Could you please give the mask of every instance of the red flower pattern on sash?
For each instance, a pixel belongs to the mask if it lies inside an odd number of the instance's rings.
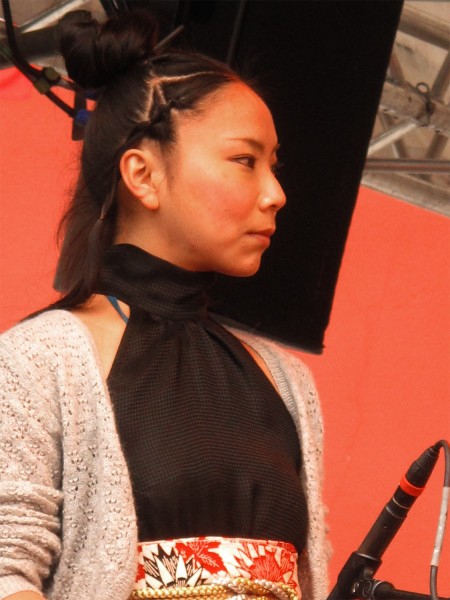
[[[275,583],[283,583],[295,586],[294,573],[296,569],[296,565],[292,558],[292,554],[282,550],[280,559],[274,548],[265,548],[265,554],[256,557],[252,559],[252,564],[247,569],[249,573],[250,579],[265,579]]]
[[[195,539],[184,542],[182,541],[177,541],[175,546],[186,562],[192,558],[202,566],[211,574],[216,574],[222,571],[227,571],[219,553],[215,551],[220,547],[222,541],[214,541],[199,537]]]

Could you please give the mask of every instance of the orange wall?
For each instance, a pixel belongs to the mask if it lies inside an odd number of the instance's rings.
[[[429,446],[442,437],[450,438],[450,383],[449,370],[450,348],[450,222],[442,217],[368,190],[361,189],[340,274],[323,356],[301,355],[313,370],[322,399],[326,429],[326,500],[330,510],[331,539],[335,549],[331,567],[332,582],[351,551],[356,549],[409,464]],[[53,233],[68,189],[76,171],[77,144],[70,142],[70,121],[62,112],[18,80],[12,85],[1,85],[11,72],[0,72],[0,191],[0,331],[52,298],[51,282],[56,253]],[[426,489],[385,555],[378,577],[392,581],[397,587],[426,593],[429,563],[434,539],[443,474],[442,457]],[[439,577],[441,595],[450,595],[450,540],[446,539]]]
[[[429,446],[443,438],[450,438],[450,220],[375,192],[361,188],[348,239],[322,356],[301,355],[313,371],[322,399],[326,430],[326,497],[330,510],[331,538],[336,549],[331,571],[335,577],[351,552],[357,548],[409,465]],[[434,541],[443,477],[443,454],[425,491],[416,502],[403,526],[384,555],[377,578],[390,581],[398,588],[427,593],[429,567]],[[450,595],[450,541],[448,533],[439,578],[441,595]]]
[[[23,77],[16,76],[14,70],[0,71],[0,294],[0,331],[31,311],[46,304],[53,297],[51,283],[56,254],[55,232],[60,214],[65,201],[65,193],[76,175],[78,146],[70,141],[71,133],[70,119],[46,98],[38,94]]]

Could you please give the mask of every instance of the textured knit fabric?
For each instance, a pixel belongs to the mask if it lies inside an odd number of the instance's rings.
[[[48,600],[127,600],[136,574],[137,527],[129,475],[118,437],[108,393],[100,371],[95,347],[89,332],[76,317],[65,311],[51,311],[18,325],[0,337],[0,599],[23,590],[43,591]],[[321,493],[322,475],[322,427],[320,411],[314,387],[308,371],[298,359],[275,344],[247,334],[234,332],[262,356],[301,435],[303,462],[301,478],[306,491],[309,515],[307,551],[303,552],[299,561],[299,574],[304,600],[322,600],[327,594],[327,549]]]
[[[114,245],[107,251],[101,272],[99,288],[102,293],[113,294],[130,306],[130,317],[108,379],[108,386],[114,409],[118,431],[130,473],[141,541],[193,537],[202,535],[269,539],[290,542],[301,552],[306,544],[307,511],[304,492],[299,478],[300,464],[299,442],[293,420],[279,395],[248,352],[236,338],[209,316],[207,309],[207,291],[216,276],[212,273],[187,271],[128,244]]]

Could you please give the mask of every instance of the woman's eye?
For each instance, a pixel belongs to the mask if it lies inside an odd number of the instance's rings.
[[[243,156],[240,156],[235,158],[234,160],[243,165],[251,169],[253,169],[255,165],[255,158],[252,156],[247,155]]]

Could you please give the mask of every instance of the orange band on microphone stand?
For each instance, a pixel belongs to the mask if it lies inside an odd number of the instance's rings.
[[[423,491],[426,487],[417,487],[413,485],[409,482],[408,481],[405,476],[404,476],[400,482],[400,486],[403,491],[408,494],[412,496],[418,497]]]

